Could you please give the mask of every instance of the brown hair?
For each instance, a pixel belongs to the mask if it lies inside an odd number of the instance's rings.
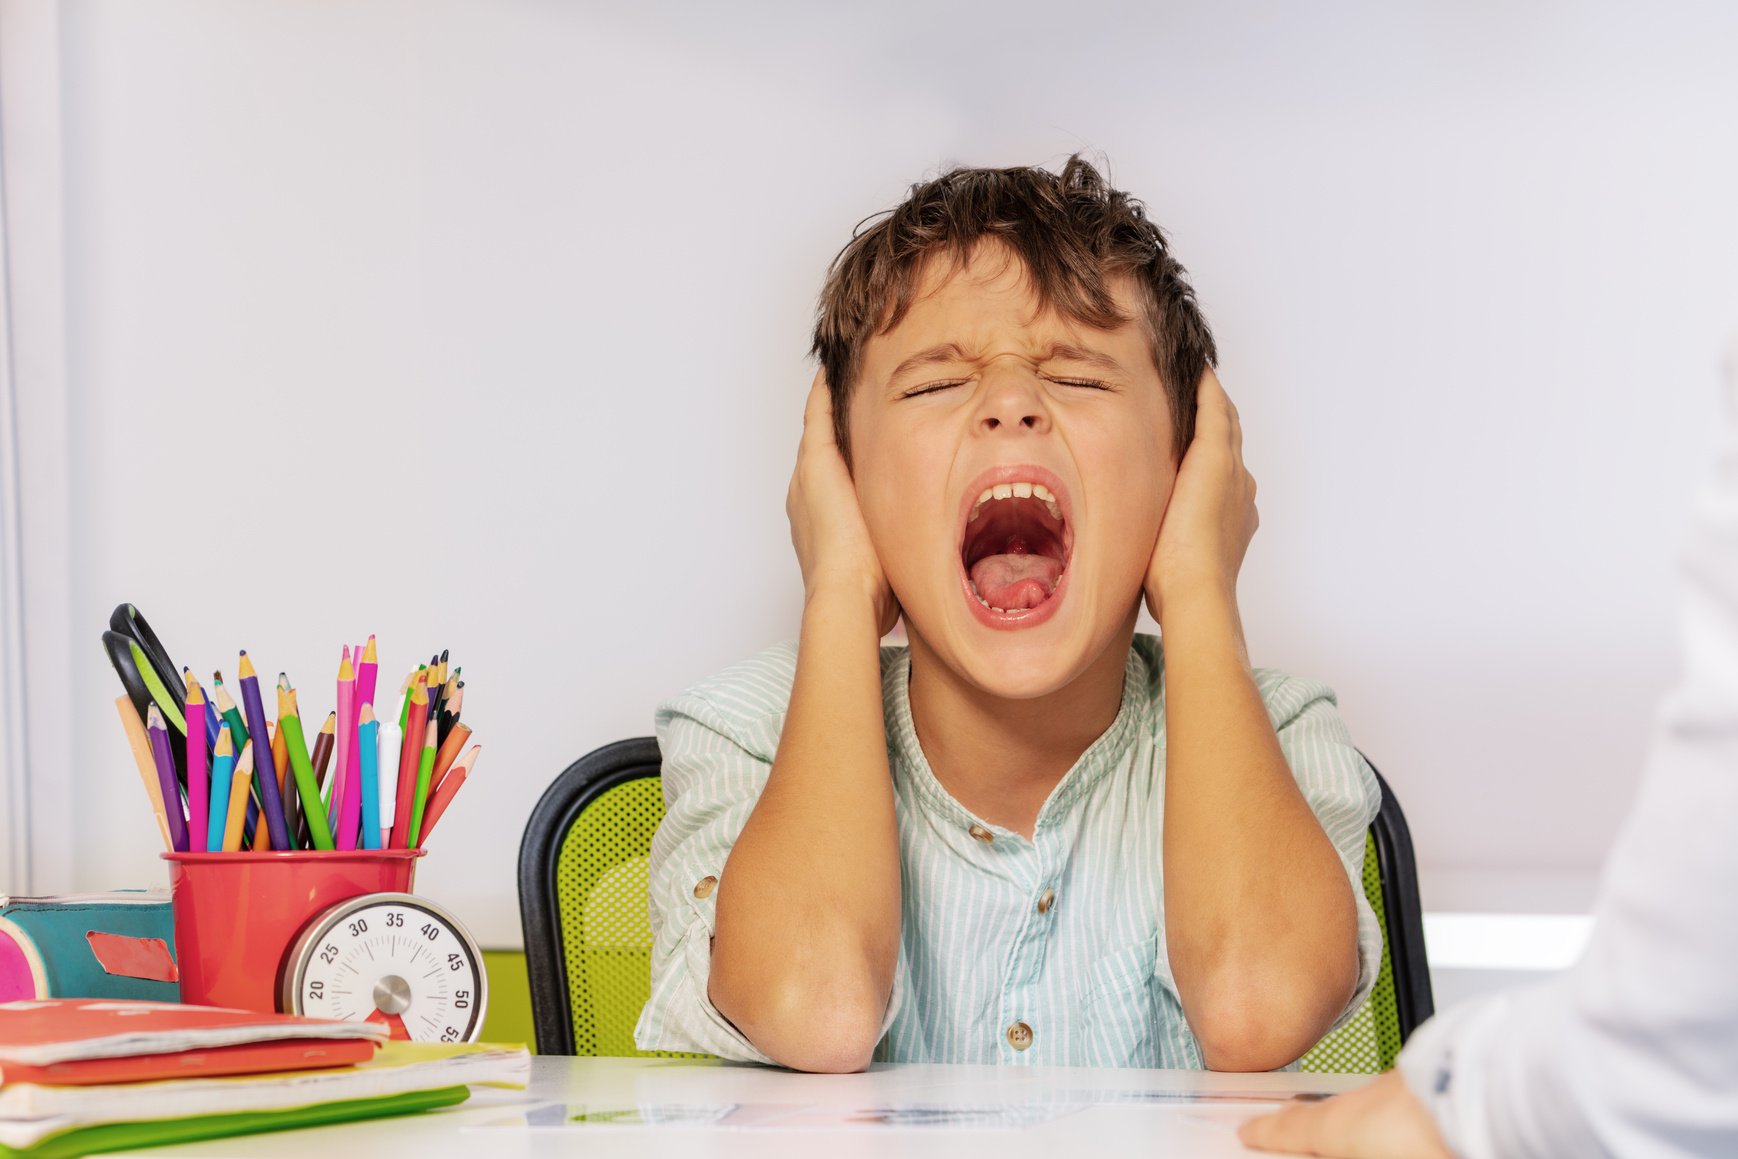
[[[1170,254],[1163,231],[1147,218],[1143,203],[1112,187],[1093,165],[1075,154],[1057,175],[1036,167],[956,169],[912,187],[908,198],[894,209],[863,222],[832,263],[819,299],[812,351],[826,372],[832,396],[836,439],[849,465],[848,407],[867,339],[896,327],[912,305],[926,259],[947,253],[958,270],[980,240],[999,240],[1024,264],[1041,303],[1080,323],[1108,330],[1129,320],[1116,307],[1110,284],[1118,276],[1130,276],[1144,305],[1144,322],[1154,363],[1167,394],[1173,425],[1173,455],[1179,461],[1193,436],[1198,379],[1216,359],[1215,343],[1182,267]]]

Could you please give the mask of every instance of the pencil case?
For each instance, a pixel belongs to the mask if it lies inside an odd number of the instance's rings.
[[[168,894],[160,891],[117,891],[105,893],[33,898],[0,896],[0,1001],[58,998],[106,998],[179,1002],[178,974],[174,954],[173,914]]]

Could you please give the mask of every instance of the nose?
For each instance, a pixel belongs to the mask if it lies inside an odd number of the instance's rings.
[[[1001,431],[1008,433],[1023,429],[1041,432],[1049,430],[1050,420],[1040,383],[1030,369],[1003,364],[990,367],[985,373],[980,390],[974,427],[980,434]]]

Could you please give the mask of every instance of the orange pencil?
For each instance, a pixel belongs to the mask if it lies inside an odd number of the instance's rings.
[[[474,745],[452,768],[448,776],[444,778],[439,789],[431,798],[424,818],[418,847],[425,845],[434,826],[465,781],[480,753],[480,745]]]
[[[228,815],[223,844],[223,852],[240,852],[242,837],[250,786],[254,768],[253,740],[249,739],[233,771]],[[267,828],[262,823],[255,831]]]
[[[175,852],[175,846],[169,830],[161,786],[146,732],[129,697],[122,695],[115,703],[154,813],[168,851]]]
[[[455,724],[438,750],[433,770],[431,792],[436,792],[449,770],[453,768],[459,754],[472,731],[467,725]]]

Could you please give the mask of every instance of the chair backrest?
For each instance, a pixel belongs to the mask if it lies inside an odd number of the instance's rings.
[[[652,1055],[634,1048],[632,1032],[650,986],[647,862],[652,837],[664,812],[657,741],[649,736],[610,744],[576,761],[547,789],[528,822],[520,850],[519,891],[537,1048],[543,1054]],[[1385,933],[1383,960],[1376,987],[1366,1005],[1346,1024],[1303,1057],[1304,1070],[1374,1073],[1389,1068],[1406,1037],[1433,1012],[1412,846],[1400,807],[1378,772],[1383,804],[1368,834],[1363,885]]]
[[[1376,982],[1367,1002],[1348,1021],[1305,1054],[1300,1062],[1302,1070],[1320,1072],[1377,1073],[1391,1068],[1402,1046],[1415,1028],[1433,1014],[1433,998],[1424,946],[1422,915],[1413,848],[1404,815],[1389,786],[1372,764],[1381,794],[1381,808],[1368,830],[1362,880],[1364,892],[1384,932],[1383,954]]]

